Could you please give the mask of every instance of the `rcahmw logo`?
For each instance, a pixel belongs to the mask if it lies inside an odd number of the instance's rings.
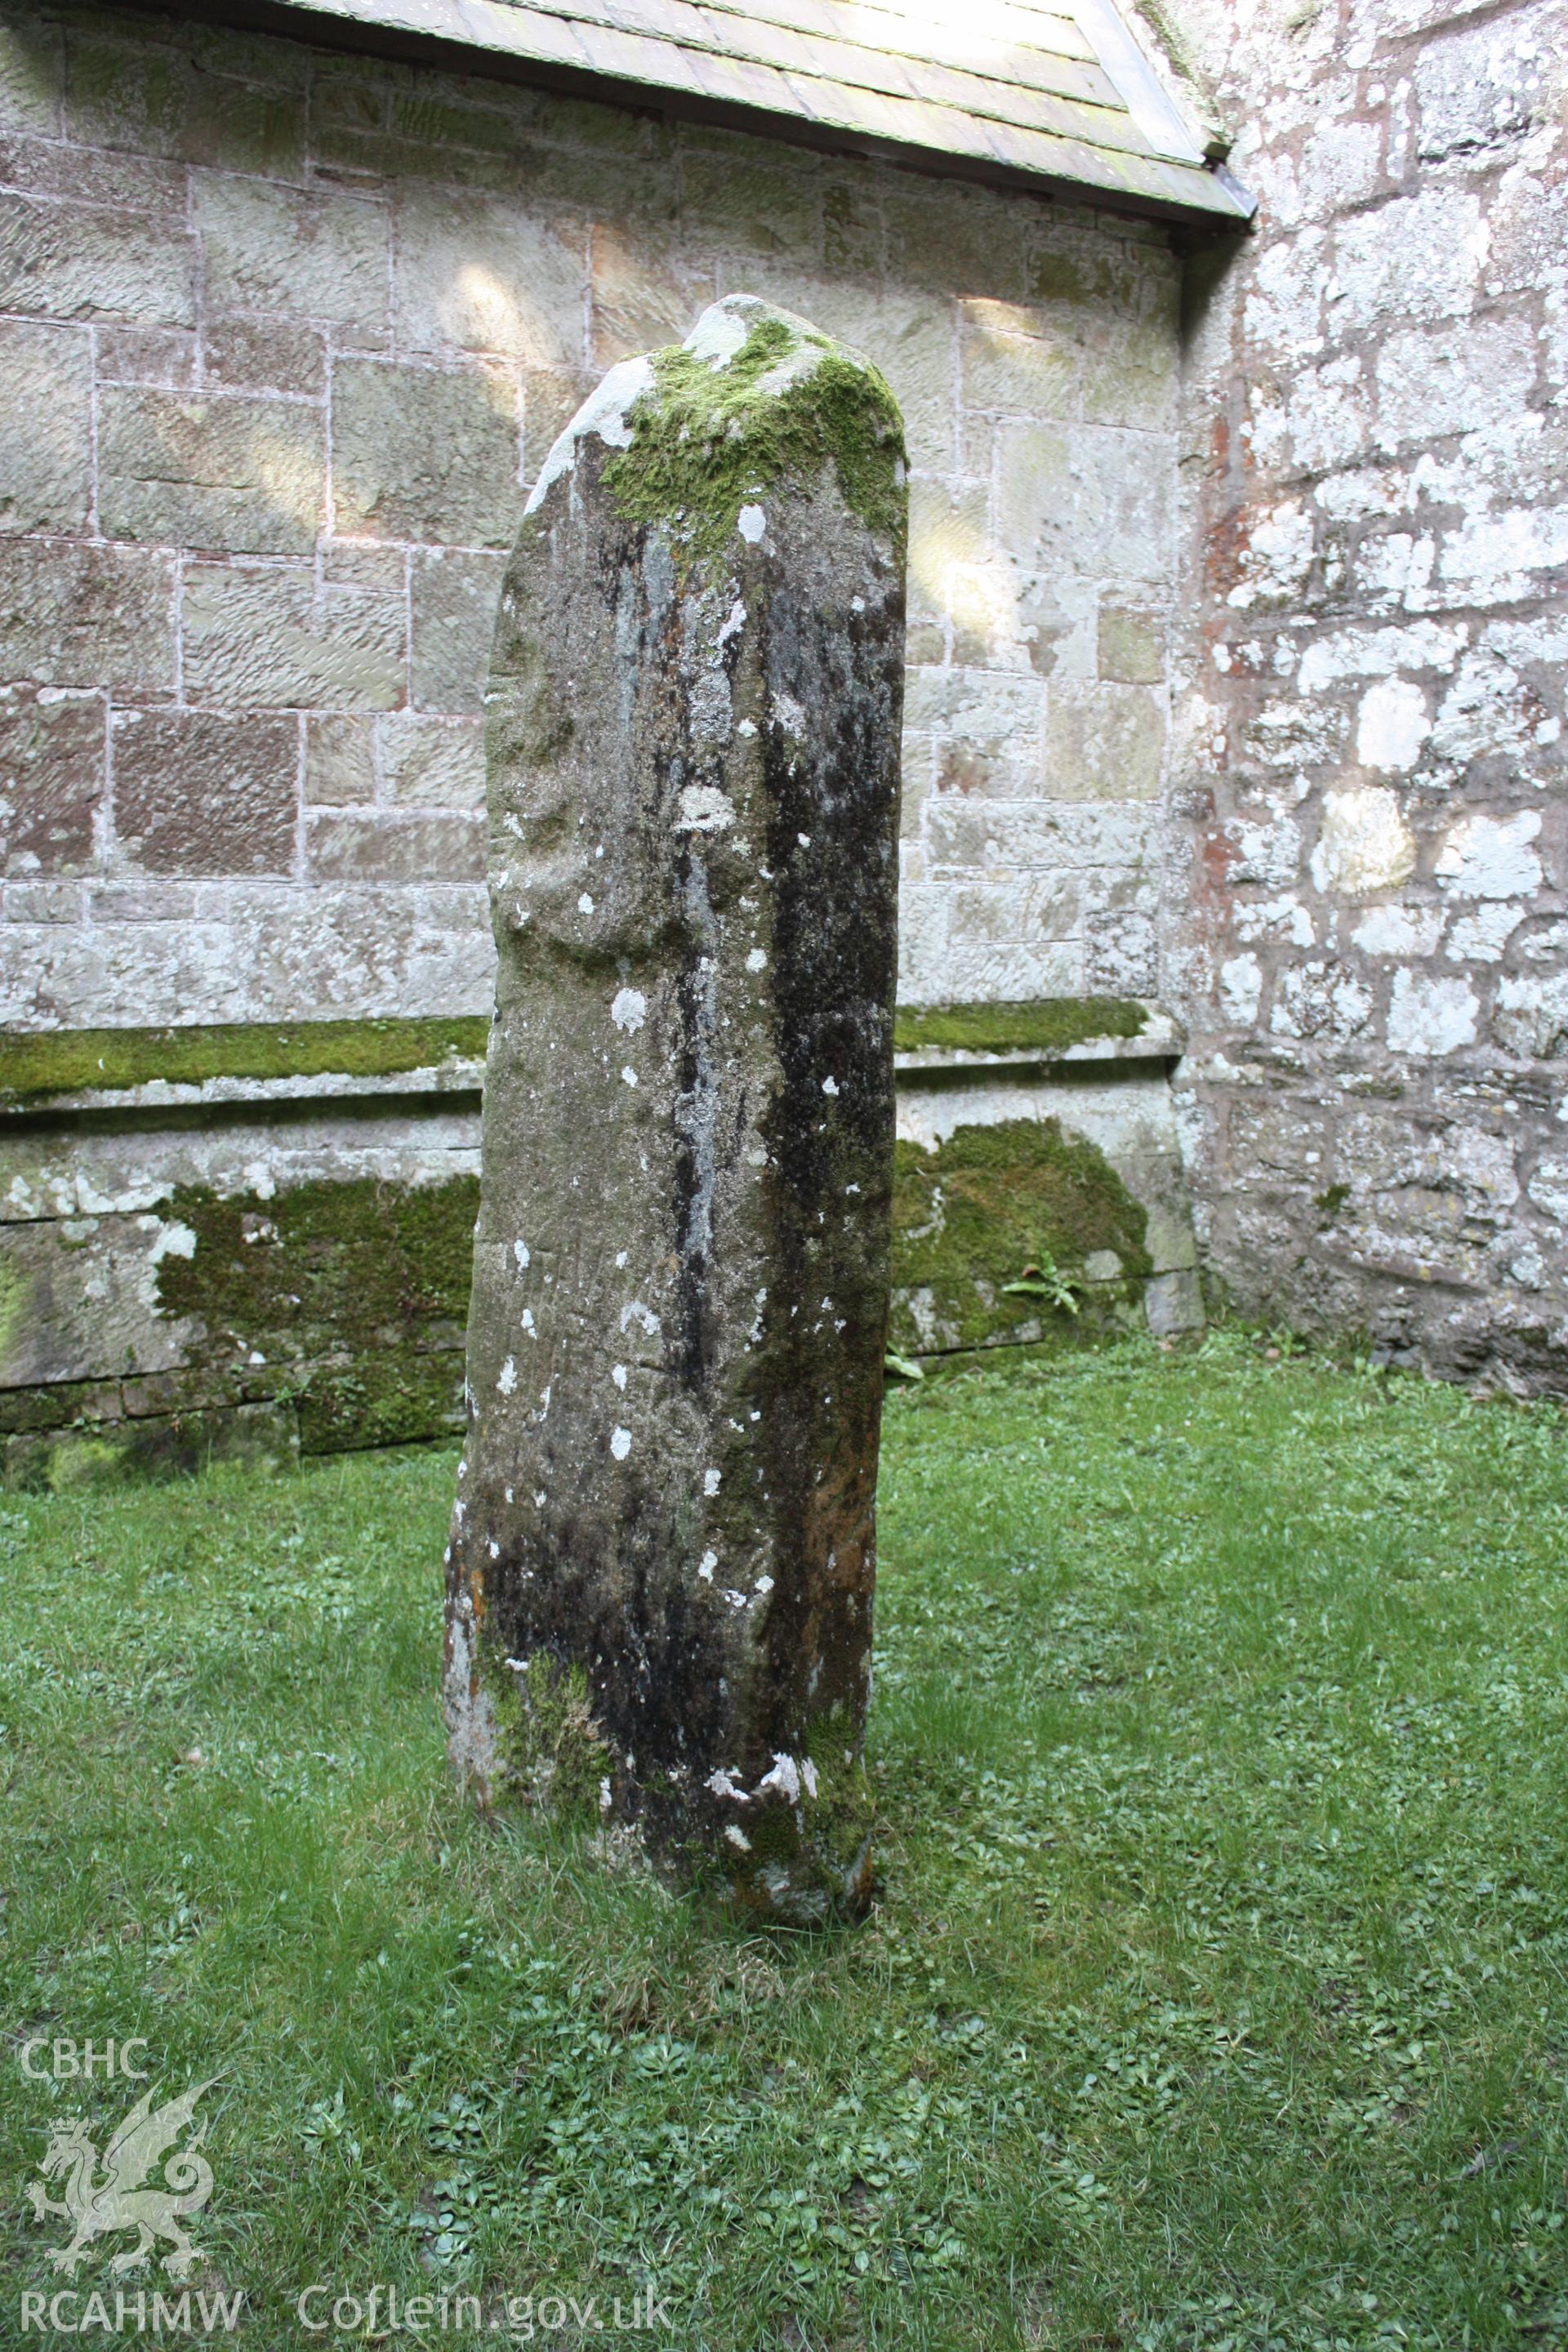
[[[43,2250],[50,2267],[70,2281],[93,2255],[94,2242],[134,2231],[135,2242],[114,2252],[107,2268],[117,2278],[161,2255],[161,2268],[171,2282],[184,2283],[202,2256],[185,2227],[211,2198],[215,2177],[205,2155],[205,2120],[195,2126],[195,2108],[211,2085],[213,2077],[162,2101],[152,2083],[104,2140],[100,2157],[92,2126],[79,2112],[53,2121],[39,2168],[43,2179],[26,2185],[35,2221],[52,2228],[57,2220],[68,2225],[65,2242]],[[141,2289],[84,2292],[74,2287],[22,2293],[22,2331],[187,2334],[237,2326],[245,2294]],[[98,2074],[146,2082],[149,2070],[138,2062],[148,2045],[142,2038],[100,2045],[33,2036],[21,2048],[21,2069],[32,2080],[91,2082]]]

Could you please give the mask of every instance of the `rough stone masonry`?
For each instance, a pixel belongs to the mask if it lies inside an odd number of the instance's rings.
[[[556,443],[535,484],[503,589],[488,703],[490,892],[499,953],[468,1354],[468,1423],[448,1554],[447,1706],[454,1758],[483,1800],[587,1798],[660,1856],[717,1869],[742,1906],[797,1920],[864,1903],[870,1874],[858,1756],[868,1692],[894,1129],[892,1053],[907,475],[898,404],[874,368],[789,313],[742,294],[709,308],[684,345],[616,365]]]

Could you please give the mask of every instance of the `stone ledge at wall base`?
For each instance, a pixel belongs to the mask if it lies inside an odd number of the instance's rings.
[[[193,1471],[210,1460],[279,1460],[460,1435],[463,1343],[475,1208],[485,1018],[23,1034],[0,1039],[0,1476],[7,1486],[49,1486]],[[1002,1347],[1064,1349],[1144,1324],[1161,1337],[1203,1322],[1197,1257],[1182,1176],[1169,1080],[1182,1034],[1161,1007],[1134,1000],[1049,1000],[1031,1004],[904,1008],[898,1018],[899,1136],[892,1347],[922,1360]],[[1068,1286],[1076,1313],[1052,1300],[1052,1276]]]

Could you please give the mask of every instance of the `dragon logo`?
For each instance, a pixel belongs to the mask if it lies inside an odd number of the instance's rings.
[[[213,2169],[200,2151],[207,2132],[205,2119],[185,2147],[169,2155],[163,2170],[165,2189],[142,2186],[149,2174],[189,2126],[197,2103],[215,2077],[153,2108],[154,2085],[142,2095],[107,2145],[100,2163],[83,2120],[72,2117],[56,2125],[39,2168],[47,2180],[64,2179],[63,2202],[50,2199],[38,2182],[29,2183],[28,2195],[37,2221],[56,2214],[73,2225],[74,2236],[67,2246],[47,2250],[55,2269],[73,2277],[93,2238],[132,2228],[139,2233],[135,2246],[116,2255],[109,2267],[118,2275],[146,2258],[159,2238],[169,2242],[173,2250],[163,2258],[163,2269],[174,2280],[184,2279],[200,2256],[181,2223],[205,2207],[214,2186]]]

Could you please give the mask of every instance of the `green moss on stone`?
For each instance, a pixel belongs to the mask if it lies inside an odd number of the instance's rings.
[[[24,1329],[29,1290],[29,1286],[18,1265],[5,1256],[0,1256],[0,1363],[4,1362],[13,1342]]]
[[[426,1441],[440,1434],[460,1434],[464,1421],[462,1400],[464,1357],[460,1347],[427,1350],[406,1345],[387,1354],[355,1354],[349,1362],[312,1367],[297,1397],[300,1450],[310,1455]]]
[[[61,1093],[126,1089],[155,1082],[195,1084],[216,1078],[281,1079],[324,1075],[375,1077],[438,1066],[450,1057],[483,1059],[489,1024],[484,1017],[447,1019],[395,1019],[20,1032],[0,1037],[0,1101],[18,1102]]]
[[[1146,1213],[1094,1144],[1064,1132],[1057,1120],[1017,1120],[958,1128],[934,1153],[905,1141],[897,1145],[894,1199],[892,1348],[909,1355],[972,1348],[1042,1334],[1047,1326],[1059,1326],[1063,1340],[1092,1333],[1093,1316],[1071,1317],[1037,1297],[1007,1297],[1004,1286],[1049,1259],[1064,1276],[1079,1275],[1091,1253],[1113,1251],[1121,1264],[1128,1304],[1152,1268],[1145,1245]]]
[[[925,1047],[999,1053],[1037,1050],[1045,1054],[1100,1037],[1133,1038],[1142,1034],[1149,1019],[1146,1006],[1135,1000],[1092,997],[1045,999],[1014,1003],[965,1003],[927,1008],[900,1008],[895,1021],[895,1050],[911,1051]]]
[[[585,1826],[597,1819],[599,1785],[610,1769],[608,1752],[591,1714],[585,1669],[578,1663],[563,1668],[547,1654],[540,1651],[521,1667],[495,1660],[482,1648],[481,1669],[494,1712],[501,1786],[493,1793],[515,1798],[560,1820]]]
[[[237,1463],[259,1470],[291,1459],[296,1451],[294,1426],[286,1412],[273,1406],[256,1404],[214,1412],[195,1412],[140,1418],[100,1421],[96,1425],[60,1427],[10,1438],[0,1444],[0,1486],[29,1491],[57,1493],[195,1475],[217,1461]]]
[[[654,355],[655,392],[632,408],[632,443],[605,460],[602,478],[621,513],[633,522],[669,524],[688,558],[710,558],[732,539],[742,508],[784,480],[808,482],[832,465],[845,502],[871,530],[887,533],[901,545],[906,526],[902,424],[896,400],[880,373],[850,358],[813,331],[805,339],[823,352],[810,372],[777,393],[763,388],[766,376],[798,346],[797,331],[777,318],[760,320],[725,366],[716,367],[677,346]]]
[[[205,1188],[178,1188],[167,1213],[196,1236],[189,1256],[168,1252],[158,1264],[158,1307],[171,1316],[197,1318],[204,1330],[189,1376],[193,1388],[244,1394],[259,1388],[291,1395],[297,1403],[303,1451],[316,1453],[417,1440],[459,1427],[462,1356],[479,1191],[477,1179],[464,1175],[436,1185],[406,1186],[363,1179],[311,1181],[268,1198],[219,1195]]]

